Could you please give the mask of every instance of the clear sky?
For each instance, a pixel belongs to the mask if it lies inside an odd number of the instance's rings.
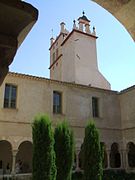
[[[111,84],[112,90],[117,90],[119,91],[135,84],[135,44],[131,37],[122,25],[109,13],[101,7],[95,3],[89,0],[70,0],[66,1],[62,0],[26,0],[39,10],[39,17],[37,22],[27,37],[24,41],[19,49],[11,66],[10,67],[10,71],[27,74],[45,77],[49,78],[49,54],[50,38],[52,35],[52,28],[53,30],[53,36],[55,37],[59,34],[60,28],[60,24],[63,20],[66,24],[66,28],[71,31],[74,19],[76,19],[82,15],[82,11],[84,10],[86,15],[91,21],[91,27],[94,26],[96,27],[97,36],[99,37],[97,40],[97,49],[98,61],[99,69],[101,72]]]

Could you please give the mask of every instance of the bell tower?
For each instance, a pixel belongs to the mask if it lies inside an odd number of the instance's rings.
[[[110,89],[110,84],[100,72],[99,72],[97,60],[96,39],[97,39],[95,27],[93,27],[91,32],[90,24],[90,20],[86,17],[84,11],[82,16],[78,18],[78,25],[77,27],[76,22],[74,19],[73,24],[73,28],[71,32],[68,32],[65,28],[65,24],[63,21],[61,24],[61,28],[60,33],[55,40],[51,37],[50,58],[50,78],[56,80],[69,82],[97,87],[105,89]]]

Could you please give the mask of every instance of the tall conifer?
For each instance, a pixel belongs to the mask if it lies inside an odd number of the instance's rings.
[[[103,155],[101,146],[100,145],[99,135],[98,131],[95,126],[94,122],[92,122],[90,121],[86,127],[85,130],[85,135],[83,147],[83,160],[84,176],[84,180],[101,180],[102,178],[103,171],[102,166],[102,159]]]
[[[72,170],[74,155],[74,149],[73,134],[72,130],[69,128],[68,124],[64,121],[56,127],[55,132],[54,139],[55,137],[55,145],[56,159],[57,175],[56,179],[59,180],[71,180]]]
[[[33,180],[55,180],[56,178],[55,158],[54,147],[54,138],[51,126],[51,123],[49,119],[46,115],[41,115],[37,117],[36,117],[33,124],[32,128],[33,142]]]

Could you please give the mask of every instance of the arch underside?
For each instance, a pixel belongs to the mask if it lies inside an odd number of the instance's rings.
[[[108,1],[104,0],[91,0],[93,1],[100,5],[101,6],[109,12],[120,21],[129,33],[135,42],[135,0],[106,0]]]

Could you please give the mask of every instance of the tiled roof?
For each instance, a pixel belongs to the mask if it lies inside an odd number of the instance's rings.
[[[121,91],[120,90],[120,94],[122,94],[130,91],[134,89],[135,89],[135,85],[132,86],[127,88]]]
[[[80,88],[93,90],[106,92],[108,93],[112,93],[110,94],[114,93],[117,94],[118,92],[116,91],[104,89],[96,87],[94,87],[87,85],[78,84],[70,82],[61,81],[57,80],[53,80],[48,78],[35,76],[26,74],[17,73],[13,72],[9,72],[7,76],[10,76],[24,78],[34,80],[40,81],[44,81],[49,83],[60,84],[58,85],[63,85],[71,87],[75,87]]]

